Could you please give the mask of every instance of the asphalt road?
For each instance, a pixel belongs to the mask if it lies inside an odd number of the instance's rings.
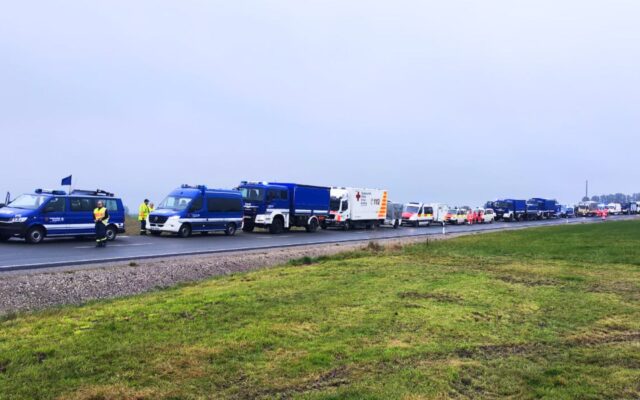
[[[442,226],[432,226],[419,228],[407,227],[398,229],[382,228],[375,230],[362,230],[348,231],[326,230],[311,234],[304,231],[292,231],[279,235],[271,235],[265,232],[244,233],[240,232],[235,237],[227,237],[222,234],[213,234],[206,236],[195,235],[191,238],[183,239],[171,236],[120,236],[106,248],[95,248],[92,240],[62,239],[48,239],[37,245],[30,245],[23,240],[13,239],[5,243],[0,243],[0,272],[117,261],[136,259],[226,252],[342,242],[385,239],[390,238],[438,235],[442,234]],[[567,220],[550,220],[515,223],[499,223],[478,225],[446,226],[446,233],[474,232],[488,230],[501,230],[534,226],[599,222],[596,218],[578,218]],[[609,217],[609,220],[616,220],[638,218],[635,216]]]

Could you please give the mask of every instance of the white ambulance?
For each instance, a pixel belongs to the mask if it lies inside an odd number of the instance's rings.
[[[379,189],[352,188],[346,187],[333,187],[330,193],[330,214],[321,226],[325,229],[328,227],[339,227],[345,230],[349,230],[353,228],[362,227],[369,229],[377,227],[385,223],[387,217],[388,197],[388,191]]]
[[[411,202],[407,204],[406,203],[402,215],[402,224],[405,226],[411,226],[415,227],[424,226],[429,226],[434,220],[434,211],[431,205],[419,202]]]

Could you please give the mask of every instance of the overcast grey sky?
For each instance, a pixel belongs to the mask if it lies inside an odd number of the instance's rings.
[[[61,178],[72,173],[77,187],[115,190],[134,208],[144,196],[157,201],[180,183],[203,183],[215,187],[231,187],[244,179],[295,181],[303,183],[388,188],[396,201],[422,200],[477,205],[497,197],[555,197],[564,202],[579,201],[587,177],[594,193],[640,191],[640,5],[639,1],[370,1],[151,1],[4,1],[0,15],[0,131],[2,146],[0,191],[18,193],[41,187],[57,187]]]

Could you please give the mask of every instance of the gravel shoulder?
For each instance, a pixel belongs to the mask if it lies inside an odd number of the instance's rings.
[[[191,256],[100,264],[94,264],[90,266],[75,266],[27,271],[6,272],[0,275],[0,315],[21,311],[30,311],[68,304],[78,305],[92,300],[116,298],[174,286],[178,284],[192,282],[216,276],[245,272],[284,264],[293,259],[323,256],[361,249],[367,245],[369,241],[355,242],[238,252],[197,256]],[[388,239],[376,241],[384,245],[402,245],[425,242],[427,237]],[[427,240],[438,240],[453,238],[461,234],[453,234],[445,236],[432,236]]]

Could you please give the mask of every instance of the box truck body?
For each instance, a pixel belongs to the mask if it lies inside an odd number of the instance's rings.
[[[325,220],[323,227],[340,227],[346,230],[357,227],[361,227],[370,228],[382,225],[387,217],[388,197],[388,191],[381,189],[353,188],[348,187],[335,187],[331,189],[330,214]]]

